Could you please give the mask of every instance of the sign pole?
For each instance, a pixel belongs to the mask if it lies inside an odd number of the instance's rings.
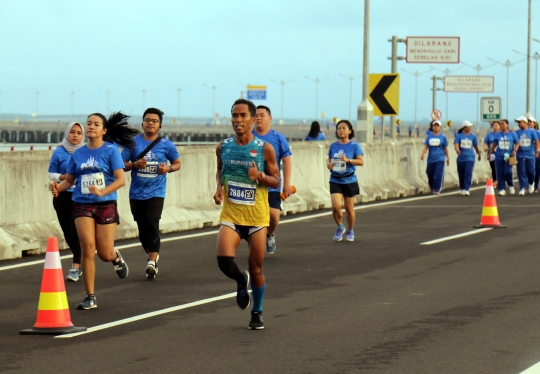
[[[527,89],[526,96],[526,115],[528,118],[531,117],[530,106],[530,80],[531,58],[531,38],[532,8],[532,0],[528,0],[528,28],[527,51],[527,74],[526,91]]]
[[[357,124],[356,128],[358,133],[358,138],[359,142],[369,143],[373,142],[373,107],[368,99],[369,77],[369,51],[370,7],[370,0],[364,0],[364,29],[363,62],[363,82],[362,101],[357,109]]]

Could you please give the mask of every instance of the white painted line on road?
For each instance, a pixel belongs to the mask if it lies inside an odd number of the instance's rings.
[[[426,242],[420,243],[422,245],[430,245],[459,238],[476,234],[483,232],[492,230],[492,228],[481,228],[483,229],[479,229],[467,232],[460,234],[450,236],[434,240]]]
[[[415,201],[441,197],[458,194],[459,190],[454,192],[445,193],[442,195],[429,195],[410,198],[406,198],[399,200],[395,200],[367,205],[362,205],[355,207],[355,210],[367,209],[410,202]],[[186,239],[217,234],[219,230],[214,230],[206,232],[186,235],[162,239],[161,242],[166,242]],[[301,217],[283,220],[279,224],[284,224],[307,220],[332,215],[331,211],[327,212],[319,213]],[[0,267],[0,271],[9,270],[34,265],[43,264],[45,260],[37,260],[35,261],[31,261],[19,264],[4,266]],[[123,249],[139,247],[141,243],[133,243],[114,247],[118,249]],[[72,255],[65,255],[60,257],[60,259],[67,259],[72,258]],[[471,190],[484,189],[483,185],[478,187],[471,188]]]
[[[538,363],[536,364],[522,372],[519,374],[540,374],[540,363]]]
[[[236,292],[227,294],[211,298],[201,300],[189,303],[167,308],[160,310],[143,314],[96,326],[88,328],[86,331],[75,333],[56,336],[54,338],[71,338],[114,327],[125,324],[145,319],[172,312],[218,301],[234,297],[236,296]]]

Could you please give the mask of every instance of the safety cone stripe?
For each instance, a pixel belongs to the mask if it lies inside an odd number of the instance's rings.
[[[41,292],[38,305],[38,310],[44,310],[57,311],[69,308],[66,292]]]
[[[71,323],[69,308],[64,310],[53,310],[55,311],[47,310],[38,310],[37,315],[36,322],[33,328],[54,328],[69,327],[73,326],[72,321]]]
[[[486,194],[485,192],[486,197],[488,195],[495,195],[494,191],[494,187],[492,185],[488,185],[486,188]]]
[[[482,215],[484,217],[493,217],[498,216],[498,210],[496,206],[492,207],[483,206]]]
[[[44,269],[43,274],[41,288],[40,292],[65,292],[65,286],[62,269]]]
[[[45,262],[44,269],[61,269],[61,262],[59,254],[59,252],[47,252],[45,258]]]

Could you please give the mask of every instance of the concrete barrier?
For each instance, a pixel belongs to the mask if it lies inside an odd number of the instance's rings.
[[[3,177],[0,183],[0,259],[11,259],[21,257],[24,251],[30,254],[44,253],[48,236],[58,236],[61,248],[67,247],[54,212],[47,174],[47,170],[52,151],[0,152],[0,173]],[[215,178],[216,164],[214,147],[179,147],[182,164],[181,171],[168,175],[167,195],[161,222],[161,233],[175,232],[218,225],[221,208],[212,202],[216,185]],[[365,166],[357,169],[361,191],[357,203],[416,195],[430,192],[425,174],[426,162],[419,159],[423,146],[421,139],[391,143],[361,144],[365,154]],[[297,193],[289,197],[284,203],[283,215],[332,207],[329,192],[329,172],[326,167],[327,153],[330,142],[292,142],[293,164],[292,182],[297,188]],[[117,239],[137,237],[137,228],[130,211],[128,198],[130,175],[126,173],[126,186],[119,191],[118,207],[121,221],[117,231]],[[455,152],[450,148],[451,163],[445,172],[445,189],[458,186]],[[474,183],[484,182],[490,175],[489,163],[483,160],[475,165]]]

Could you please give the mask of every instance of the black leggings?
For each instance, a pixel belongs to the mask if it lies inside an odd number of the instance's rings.
[[[160,238],[159,223],[164,203],[164,198],[156,197],[146,200],[138,200],[130,199],[130,206],[134,219],[137,223],[139,234],[139,238],[143,248],[149,252],[159,252],[160,246]]]
[[[496,181],[497,180],[496,171],[495,161],[490,161],[490,165],[492,173],[492,181]]]
[[[81,248],[76,228],[73,217],[73,209],[72,192],[61,192],[57,198],[53,198],[53,205],[60,225],[64,235],[65,240],[73,254],[73,264],[81,264]]]

